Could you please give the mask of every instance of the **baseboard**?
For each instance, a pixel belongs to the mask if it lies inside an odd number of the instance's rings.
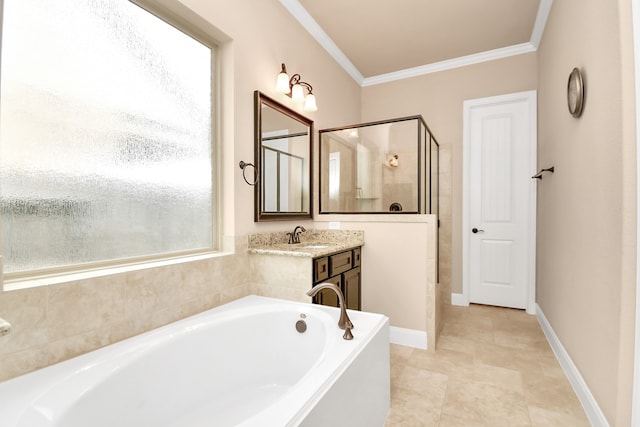
[[[425,331],[416,330],[390,326],[390,342],[394,344],[402,345],[422,349],[427,349],[427,335]]]
[[[559,363],[572,386],[578,398],[581,403],[592,426],[597,427],[608,427],[609,424],[598,404],[580,373],[561,343],[541,309],[536,303],[536,316],[541,327]]]
[[[452,293],[451,296],[451,305],[460,306],[469,306],[469,302],[467,298],[463,294],[457,293]]]

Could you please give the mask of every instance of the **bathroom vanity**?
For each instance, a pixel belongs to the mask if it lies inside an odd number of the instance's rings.
[[[351,230],[309,230],[301,237],[301,243],[288,244],[286,233],[262,233],[249,236],[248,251],[251,255],[250,262],[253,292],[258,295],[267,296],[303,302],[312,302],[305,293],[314,286],[326,282],[336,284],[344,294],[347,308],[360,310],[362,298],[362,266],[361,255],[364,242],[364,232]],[[323,290],[313,299],[315,303],[332,306],[339,306],[337,296],[331,291]]]
[[[346,309],[361,310],[361,246],[353,249],[313,259],[313,286],[327,282],[335,284],[342,292],[345,298]],[[313,302],[319,304],[337,307],[339,306],[337,296],[334,292],[327,290],[323,290],[318,293]]]

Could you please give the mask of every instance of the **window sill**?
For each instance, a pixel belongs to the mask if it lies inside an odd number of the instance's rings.
[[[52,274],[46,274],[35,276],[11,279],[3,282],[1,287],[3,292],[13,291],[44,286],[55,285],[70,282],[95,278],[122,273],[166,266],[215,258],[233,255],[231,251],[210,251],[194,254],[175,256],[166,258],[135,262],[110,266],[103,266],[99,267]]]

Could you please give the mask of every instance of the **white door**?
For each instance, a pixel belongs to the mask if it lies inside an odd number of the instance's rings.
[[[464,153],[463,250],[464,254],[463,291],[468,302],[527,309],[530,313],[535,311],[535,180],[531,178],[536,172],[536,91],[465,101],[464,106]]]

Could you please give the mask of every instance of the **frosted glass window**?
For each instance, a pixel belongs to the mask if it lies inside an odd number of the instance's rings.
[[[212,176],[212,94],[214,46],[204,44],[126,0],[4,0],[2,31],[0,106],[0,187],[2,246],[5,274],[84,264],[213,249],[216,245]]]

